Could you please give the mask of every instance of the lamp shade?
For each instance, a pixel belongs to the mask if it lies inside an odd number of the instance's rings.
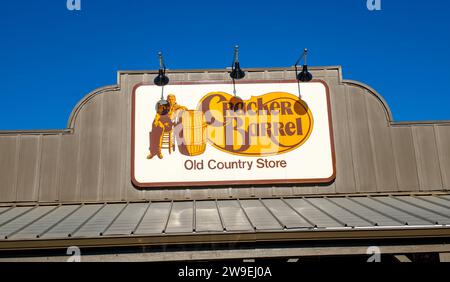
[[[303,65],[302,71],[297,75],[297,79],[302,82],[307,82],[311,81],[313,77],[311,73],[308,71],[308,67],[307,65]]]
[[[168,84],[169,83],[169,79],[165,74],[165,73],[164,69],[160,69],[159,72],[158,76],[156,76],[154,80],[154,84],[160,86],[164,86]]]

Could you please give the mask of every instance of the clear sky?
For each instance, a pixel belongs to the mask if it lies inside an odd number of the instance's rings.
[[[170,69],[222,68],[230,65],[233,47],[237,42],[241,47],[240,61],[243,67],[273,67],[292,66],[302,49],[307,46],[310,50],[309,64],[315,66],[342,65],[344,78],[361,81],[373,87],[386,99],[396,120],[450,120],[450,0],[381,0],[382,11],[368,11],[365,0],[285,0],[232,1],[210,0],[206,1],[184,0],[145,1],[141,0],[81,0],[81,11],[68,11],[65,0],[2,0],[0,4],[0,83],[1,87],[0,130],[15,129],[64,129],[72,108],[86,94],[98,87],[116,84],[116,70],[145,70],[158,68],[156,54],[160,49],[165,53],[166,63]]]

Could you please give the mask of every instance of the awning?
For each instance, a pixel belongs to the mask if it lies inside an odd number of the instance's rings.
[[[364,238],[397,238],[450,237],[450,195],[402,196],[309,197],[260,199],[151,202],[65,204],[55,205],[17,205],[0,207],[0,250],[60,248],[75,245],[82,247],[178,244],[267,241],[314,240]]]

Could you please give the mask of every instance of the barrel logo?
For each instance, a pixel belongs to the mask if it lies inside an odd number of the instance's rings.
[[[258,96],[253,96],[247,100],[242,100],[230,94],[223,92],[210,92],[201,99],[198,105],[198,110],[203,112],[207,126],[206,139],[214,147],[222,151],[236,155],[245,156],[270,156],[286,153],[302,146],[308,139],[312,132],[314,125],[313,116],[307,104],[297,96],[286,92],[272,92]]]

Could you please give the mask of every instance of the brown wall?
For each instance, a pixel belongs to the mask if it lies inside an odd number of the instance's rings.
[[[130,178],[131,91],[134,85],[141,82],[151,82],[155,72],[119,72],[118,85],[101,88],[86,96],[73,111],[67,130],[56,131],[14,132],[0,132],[0,202],[16,202],[31,201],[48,202],[59,201],[64,202],[97,201],[188,199],[262,197],[318,194],[351,193],[439,191],[450,189],[450,122],[408,123],[394,123],[389,109],[380,96],[369,87],[357,82],[342,80],[340,67],[312,68],[314,77],[326,81],[330,88],[336,155],[337,176],[335,181],[327,185],[284,186],[262,187],[175,188],[139,190],[133,187]],[[180,71],[170,74],[172,81],[229,80],[224,70],[204,71]],[[257,80],[293,79],[294,75],[291,69],[250,70],[245,79]]]

